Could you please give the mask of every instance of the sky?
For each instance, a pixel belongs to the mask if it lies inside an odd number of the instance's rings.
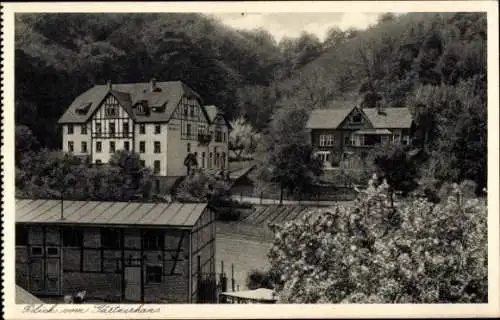
[[[353,27],[359,29],[363,29],[376,22],[378,17],[381,13],[370,12],[372,13],[352,12],[344,13],[340,12],[320,13],[299,13],[296,12],[292,13],[217,13],[213,15],[223,23],[236,29],[240,29],[249,30],[258,28],[262,28],[268,31],[279,41],[285,36],[292,37],[297,37],[304,31],[317,35],[322,40],[324,40],[327,30],[335,26],[343,30]]]

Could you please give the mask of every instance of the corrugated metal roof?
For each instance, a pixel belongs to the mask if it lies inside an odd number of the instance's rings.
[[[220,294],[231,297],[236,297],[236,298],[252,300],[267,301],[276,301],[278,300],[277,295],[273,290],[264,288],[258,288],[260,289],[231,292],[224,292]]]
[[[16,299],[16,304],[43,304],[43,301],[33,295],[21,287],[17,285],[16,286],[16,293],[15,301]]]
[[[61,200],[44,200],[16,199],[16,222],[35,223],[100,224],[125,225],[156,225],[186,227],[190,227],[194,225],[206,207],[207,203],[144,203],[110,202],[86,201],[63,201],[63,210],[64,220],[60,220],[61,214]]]

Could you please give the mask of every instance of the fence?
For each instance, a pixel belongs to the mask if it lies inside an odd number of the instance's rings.
[[[199,264],[198,266],[196,299],[197,303],[225,303],[227,299],[219,294],[228,291],[228,278],[224,270],[224,263],[225,262],[221,261],[221,272],[217,274],[218,273],[202,273]],[[235,284],[234,271],[234,263],[231,266],[231,283],[230,281],[232,291],[235,291],[235,287],[239,289],[239,285]]]
[[[332,202],[341,201],[353,201],[358,193],[352,188],[347,187],[333,188],[324,187],[319,189],[319,191],[313,193],[307,194],[292,195],[284,193],[282,196],[278,193],[270,191],[262,191],[258,193],[249,188],[244,189],[242,188],[233,191],[232,199],[237,201],[263,205],[279,204],[286,205],[307,205],[314,206],[331,205]]]

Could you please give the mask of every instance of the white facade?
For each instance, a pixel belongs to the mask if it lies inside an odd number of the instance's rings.
[[[210,124],[197,99],[189,99],[184,96],[168,122],[161,122],[155,123],[152,115],[150,122],[138,122],[123,108],[115,97],[110,93],[85,124],[62,124],[63,151],[80,156],[88,156],[93,164],[108,163],[113,153],[119,150],[127,150],[137,153],[145,166],[150,168],[159,176],[183,176],[188,172],[184,162],[188,154],[192,153],[196,156],[199,168],[214,169],[228,168],[228,146],[229,128],[222,117],[217,117],[212,125]],[[210,137],[210,141],[203,137]]]

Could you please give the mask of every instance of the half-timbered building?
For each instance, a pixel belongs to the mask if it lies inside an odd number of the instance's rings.
[[[207,292],[207,286],[201,286],[200,279],[215,279],[215,212],[204,203],[132,203],[17,199],[16,204],[16,284],[38,297],[61,297],[85,290],[89,300],[117,302],[195,303],[201,301],[215,302],[215,287],[211,286],[213,292]]]
[[[137,83],[96,85],[77,97],[59,120],[62,130],[62,149],[75,155],[88,157],[92,163],[99,164],[108,162],[112,154],[119,150],[133,151],[138,153],[144,166],[151,167],[157,176],[179,177],[188,173],[184,162],[190,154],[195,157],[199,168],[223,170],[228,164],[228,145],[230,125],[218,108],[214,106],[204,106],[201,98],[196,92],[180,81],[158,82],[153,79],[148,83]]]

